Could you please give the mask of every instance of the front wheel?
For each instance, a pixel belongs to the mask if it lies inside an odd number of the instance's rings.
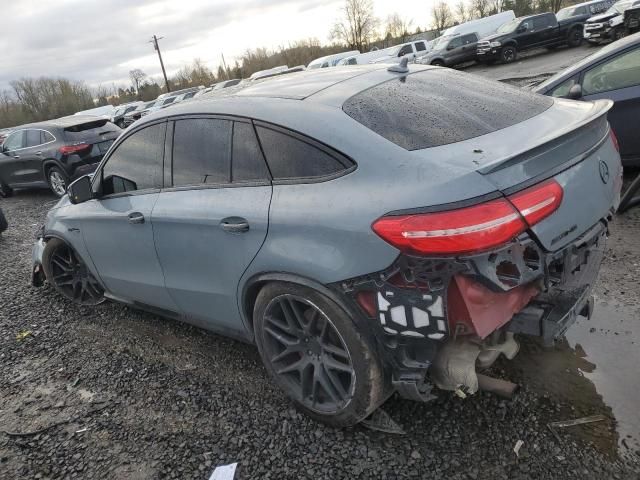
[[[13,193],[13,189],[0,180],[0,197],[5,198],[11,197]]]
[[[513,46],[509,45],[502,48],[501,53],[501,59],[503,63],[510,63],[514,62],[517,58],[517,49]]]
[[[616,41],[621,39],[625,37],[626,36],[626,32],[624,28],[620,27],[616,27],[611,34],[613,41]]]
[[[444,62],[441,60],[433,60],[430,64],[434,66],[444,67]]]
[[[256,342],[264,364],[271,377],[299,409],[314,419],[335,427],[344,427],[356,424],[376,409],[385,398],[382,369],[368,341],[357,331],[351,318],[347,313],[327,297],[312,289],[284,282],[276,282],[265,285],[258,295],[254,310],[254,322]]]
[[[60,239],[52,238],[47,243],[43,253],[42,264],[47,281],[61,294],[70,301],[82,305],[90,306],[102,303],[105,299],[103,289],[81,259],[70,246]]]
[[[568,39],[568,43],[569,47],[578,47],[582,44],[583,38],[583,34],[581,30],[576,28],[574,28],[569,34]]]
[[[67,177],[62,170],[57,167],[51,167],[47,173],[47,178],[50,188],[53,193],[59,197],[65,196],[67,189],[68,181]]]
[[[8,227],[8,223],[5,216],[4,215],[3,211],[0,209],[0,234],[5,231]]]

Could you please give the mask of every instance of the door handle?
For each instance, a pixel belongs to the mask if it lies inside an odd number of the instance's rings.
[[[130,224],[144,224],[145,222],[145,218],[143,214],[139,212],[133,212],[128,215],[128,220]]]
[[[232,233],[241,233],[249,231],[249,224],[247,220],[241,217],[227,217],[220,222],[220,226],[224,231]]]
[[[13,155],[13,158],[16,159],[20,159],[20,156],[18,155]]]
[[[35,155],[40,156],[44,155],[43,154],[43,152],[42,151],[39,151],[35,152]]]

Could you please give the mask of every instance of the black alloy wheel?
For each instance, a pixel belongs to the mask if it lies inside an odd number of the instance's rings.
[[[43,268],[48,282],[60,293],[66,298],[77,304],[90,306],[99,304],[104,301],[104,290],[72,248],[61,240],[53,238],[49,240],[43,254]]]
[[[578,47],[582,44],[583,38],[583,34],[581,30],[577,28],[575,28],[569,32],[568,45],[571,47]]]
[[[344,408],[352,398],[355,374],[351,358],[344,341],[331,321],[319,308],[303,298],[291,295],[282,295],[272,300],[265,313],[265,352],[269,357],[277,375],[290,385],[300,402],[306,407],[319,413],[334,413]]]
[[[515,47],[513,46],[506,46],[502,48],[501,53],[501,59],[503,63],[511,63],[515,61],[517,57],[517,51]]]
[[[370,343],[371,339],[357,330],[353,318],[343,309],[322,293],[310,288],[286,282],[272,282],[262,287],[255,301],[254,316],[255,339],[265,367],[276,383],[293,402],[295,406],[314,419],[335,427],[351,426],[362,420],[380,405],[393,391],[386,382],[381,363]]]

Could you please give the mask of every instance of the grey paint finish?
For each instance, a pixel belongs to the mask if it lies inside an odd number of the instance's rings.
[[[267,234],[271,186],[254,186],[250,187],[214,188],[168,191],[163,193],[154,208],[151,220],[154,232],[155,244],[165,279],[167,290],[178,306],[179,312],[189,317],[192,322],[205,327],[211,323],[235,330],[243,330],[236,301],[236,289],[242,275],[260,248]],[[231,233],[222,229],[221,222],[228,217],[240,217],[246,219],[250,229],[243,233]],[[176,254],[178,244],[181,251]]]
[[[272,186],[184,189],[69,205],[65,199],[49,218],[45,230],[69,240],[86,262],[94,261],[96,272],[113,295],[183,313],[190,321],[208,328],[240,331],[244,328],[238,305],[246,281],[255,275],[270,272],[286,272],[326,284],[383,270],[393,263],[400,252],[373,233],[370,225],[378,218],[392,211],[442,205],[472,199],[514,186],[523,180],[521,171],[503,178],[499,186],[486,173],[517,155],[552,140],[605,113],[608,105],[557,101],[548,110],[524,122],[459,143],[410,152],[390,142],[347,116],[341,109],[343,102],[358,92],[388,80],[396,80],[398,75],[377,67],[334,78],[332,86],[320,81],[304,86],[306,100],[238,95],[207,101],[186,103],[146,117],[124,134],[124,138],[157,119],[197,114],[218,114],[252,118],[287,127],[333,147],[356,162],[356,169],[338,178],[310,183],[276,183]],[[593,187],[590,162],[558,174],[557,178],[566,188],[567,206],[537,226],[536,232],[548,246],[575,216],[581,227],[590,221],[587,215],[596,215],[610,208],[615,191],[611,182],[592,197],[592,213],[576,215],[585,194],[581,189]],[[248,219],[250,231],[237,234],[221,231],[219,221],[231,215]],[[617,157],[608,141],[598,153],[611,167],[614,176]],[[67,228],[72,224],[82,229],[90,255]],[[130,225],[126,215],[138,211],[150,220],[142,225]],[[567,148],[557,148],[558,159],[569,159]],[[411,71],[424,71],[434,67],[411,67]],[[286,80],[291,83],[289,93],[295,90],[294,80]]]

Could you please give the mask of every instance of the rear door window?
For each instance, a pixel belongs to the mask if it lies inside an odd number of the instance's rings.
[[[466,45],[477,42],[478,38],[476,34],[472,33],[473,34],[468,34],[463,36],[462,39],[462,45]]]
[[[424,51],[426,50],[426,46],[424,42],[417,42],[415,43],[416,51]]]
[[[230,179],[230,151],[232,122],[228,120],[207,118],[179,120],[175,122],[173,141],[173,186],[179,186],[228,183]]]
[[[338,173],[352,166],[345,158],[340,160],[314,144],[310,141],[305,141],[298,137],[294,138],[293,134],[288,134],[269,128],[257,126],[257,131],[269,168],[274,179],[289,179],[321,177]]]
[[[159,189],[163,186],[162,176],[163,172],[163,157],[165,137],[166,123],[161,123],[144,128],[127,137],[115,150],[106,161],[102,171],[102,190],[105,195],[129,192],[138,190]]]
[[[550,17],[545,15],[542,16],[534,17],[533,20],[533,28],[536,32],[537,31],[541,30],[551,25]]]
[[[232,182],[257,181],[269,181],[270,177],[252,123],[234,122],[233,133],[232,168]]]
[[[583,95],[588,95],[640,85],[640,47],[608,60],[587,71],[584,75],[582,86]]]
[[[524,121],[543,112],[553,104],[553,99],[510,86],[487,81],[479,76],[469,75],[449,69],[431,69],[388,81],[363,91],[348,99],[343,105],[344,112],[358,122],[386,139],[407,150],[416,150],[458,142],[496,131]]]
[[[40,145],[44,142],[41,141],[41,130],[31,129],[30,129],[26,131],[26,147],[32,147]]]

